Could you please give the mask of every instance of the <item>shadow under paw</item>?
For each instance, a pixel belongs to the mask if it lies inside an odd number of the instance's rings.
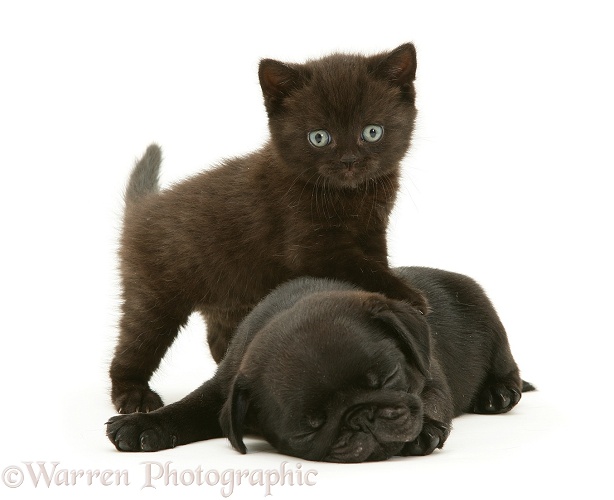
[[[177,438],[174,432],[168,426],[165,421],[161,420],[158,415],[141,413],[133,413],[128,415],[118,415],[110,418],[107,424],[107,436],[115,446],[118,451],[146,451],[144,452],[156,451],[175,447],[177,443]]]

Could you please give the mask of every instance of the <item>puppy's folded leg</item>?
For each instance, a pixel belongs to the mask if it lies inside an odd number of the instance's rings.
[[[449,387],[438,364],[431,363],[431,376],[424,388],[421,395],[423,406],[424,420],[421,432],[414,441],[406,443],[400,454],[404,456],[415,455],[428,455],[438,448],[442,448],[451,431],[451,422],[453,415],[453,402]]]
[[[422,456],[431,454],[437,448],[442,448],[451,430],[451,425],[439,422],[426,418],[423,424],[423,427],[418,437],[412,442],[406,443],[400,454],[403,456]]]
[[[495,414],[508,412],[521,400],[522,385],[517,369],[507,376],[502,377],[490,376],[483,385],[475,400],[473,408],[473,413],[486,414]]]
[[[177,402],[149,413],[136,413],[113,416],[107,423],[107,436],[119,451],[155,451],[202,440],[223,437],[222,431],[218,419],[224,400],[216,380],[212,379],[204,384],[194,392]]]
[[[495,414],[508,412],[520,401],[523,385],[517,365],[512,355],[505,330],[494,309],[490,311],[491,333],[494,339],[492,359],[487,375],[473,399],[473,404],[469,411],[482,414]]]

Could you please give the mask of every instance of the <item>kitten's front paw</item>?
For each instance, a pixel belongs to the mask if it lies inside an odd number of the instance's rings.
[[[410,304],[415,308],[419,310],[422,314],[426,316],[430,311],[429,305],[427,300],[425,296],[421,293],[412,289],[412,292],[408,299]]]
[[[159,395],[155,392],[151,390],[147,384],[138,385],[134,384],[128,385],[116,384],[119,386],[113,388],[112,401],[119,414],[127,414],[140,412],[147,413],[162,407],[163,403]]]
[[[164,420],[160,419],[158,415],[152,414],[134,413],[127,415],[118,415],[113,417],[106,423],[107,427],[107,436],[114,445],[118,451],[156,451],[175,447],[177,443],[177,437],[168,427]]]
[[[519,401],[521,397],[521,391],[519,387],[515,387],[511,384],[507,384],[502,382],[497,382],[486,385],[478,395],[474,405],[473,412],[480,414],[493,414],[504,413],[512,409]]]
[[[423,456],[431,454],[437,448],[441,449],[450,433],[450,426],[427,418],[424,423],[422,430],[417,438],[413,442],[406,443],[401,453],[402,456]]]

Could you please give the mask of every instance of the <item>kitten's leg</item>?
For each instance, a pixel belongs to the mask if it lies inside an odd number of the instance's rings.
[[[362,250],[366,256],[362,261],[367,263],[367,273],[363,271],[364,277],[367,283],[373,281],[373,287],[379,288],[369,290],[383,293],[389,297],[394,299],[407,301],[425,315],[429,313],[429,307],[427,298],[421,291],[415,288],[406,280],[400,278],[390,270],[387,257],[388,253],[387,248],[386,233],[379,230],[374,230],[361,244]],[[360,267],[362,268],[364,264],[361,262]]]
[[[212,356],[216,363],[220,363],[224,356],[237,327],[242,320],[249,312],[252,309],[248,307],[240,307],[232,310],[226,309],[210,309],[202,310],[201,313],[206,322],[207,328],[207,337],[208,343]]]
[[[391,273],[389,269],[383,268],[367,279],[367,284],[370,284],[371,291],[379,291],[383,293],[387,296],[394,299],[407,301],[414,307],[424,314],[428,314],[429,310],[428,301],[422,292],[414,288]]]
[[[223,437],[218,417],[224,402],[216,380],[211,379],[189,395],[177,402],[149,413],[136,413],[125,415],[114,416],[107,423],[107,436],[119,451],[155,451],[202,440]]]
[[[431,366],[432,379],[428,380],[421,395],[423,403],[423,424],[422,431],[414,441],[406,443],[400,455],[404,456],[415,455],[429,455],[437,448],[441,449],[449,435],[452,426],[453,404],[449,388],[441,371],[438,366]]]
[[[387,266],[373,259],[370,259],[361,252],[351,254],[343,253],[336,258],[332,256],[326,261],[326,265],[317,267],[314,265],[301,270],[301,275],[308,275],[316,277],[335,278],[351,282],[368,291],[382,293],[390,298],[408,302],[426,315],[429,309],[427,299],[419,290],[415,289],[392,273]]]
[[[483,414],[494,414],[508,412],[520,401],[523,386],[519,371],[511,353],[505,330],[497,318],[495,335],[493,360],[487,377],[474,399],[473,412]]]
[[[285,265],[292,270],[294,276],[308,276],[326,278],[334,278],[352,283],[370,292],[382,293],[390,298],[408,302],[424,314],[428,313],[428,302],[424,294],[392,273],[388,265],[385,229],[379,228],[358,237],[338,230],[323,230],[314,234],[310,232],[307,238],[302,235],[296,235],[296,239],[292,239],[292,250],[287,253]]]
[[[127,298],[124,304],[120,324],[120,334],[110,369],[110,375],[112,383],[112,401],[119,413],[148,412],[164,405],[159,395],[150,389],[148,382],[154,372],[158,367],[162,358],[176,337],[179,330],[187,321],[189,311],[179,309],[167,301],[145,301],[134,295],[125,294]],[[164,309],[154,304],[164,304]]]

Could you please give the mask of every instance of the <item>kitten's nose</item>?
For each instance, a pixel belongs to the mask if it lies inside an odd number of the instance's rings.
[[[344,155],[340,160],[340,162],[344,164],[348,169],[355,165],[356,164],[358,160],[357,156],[353,155]]]

